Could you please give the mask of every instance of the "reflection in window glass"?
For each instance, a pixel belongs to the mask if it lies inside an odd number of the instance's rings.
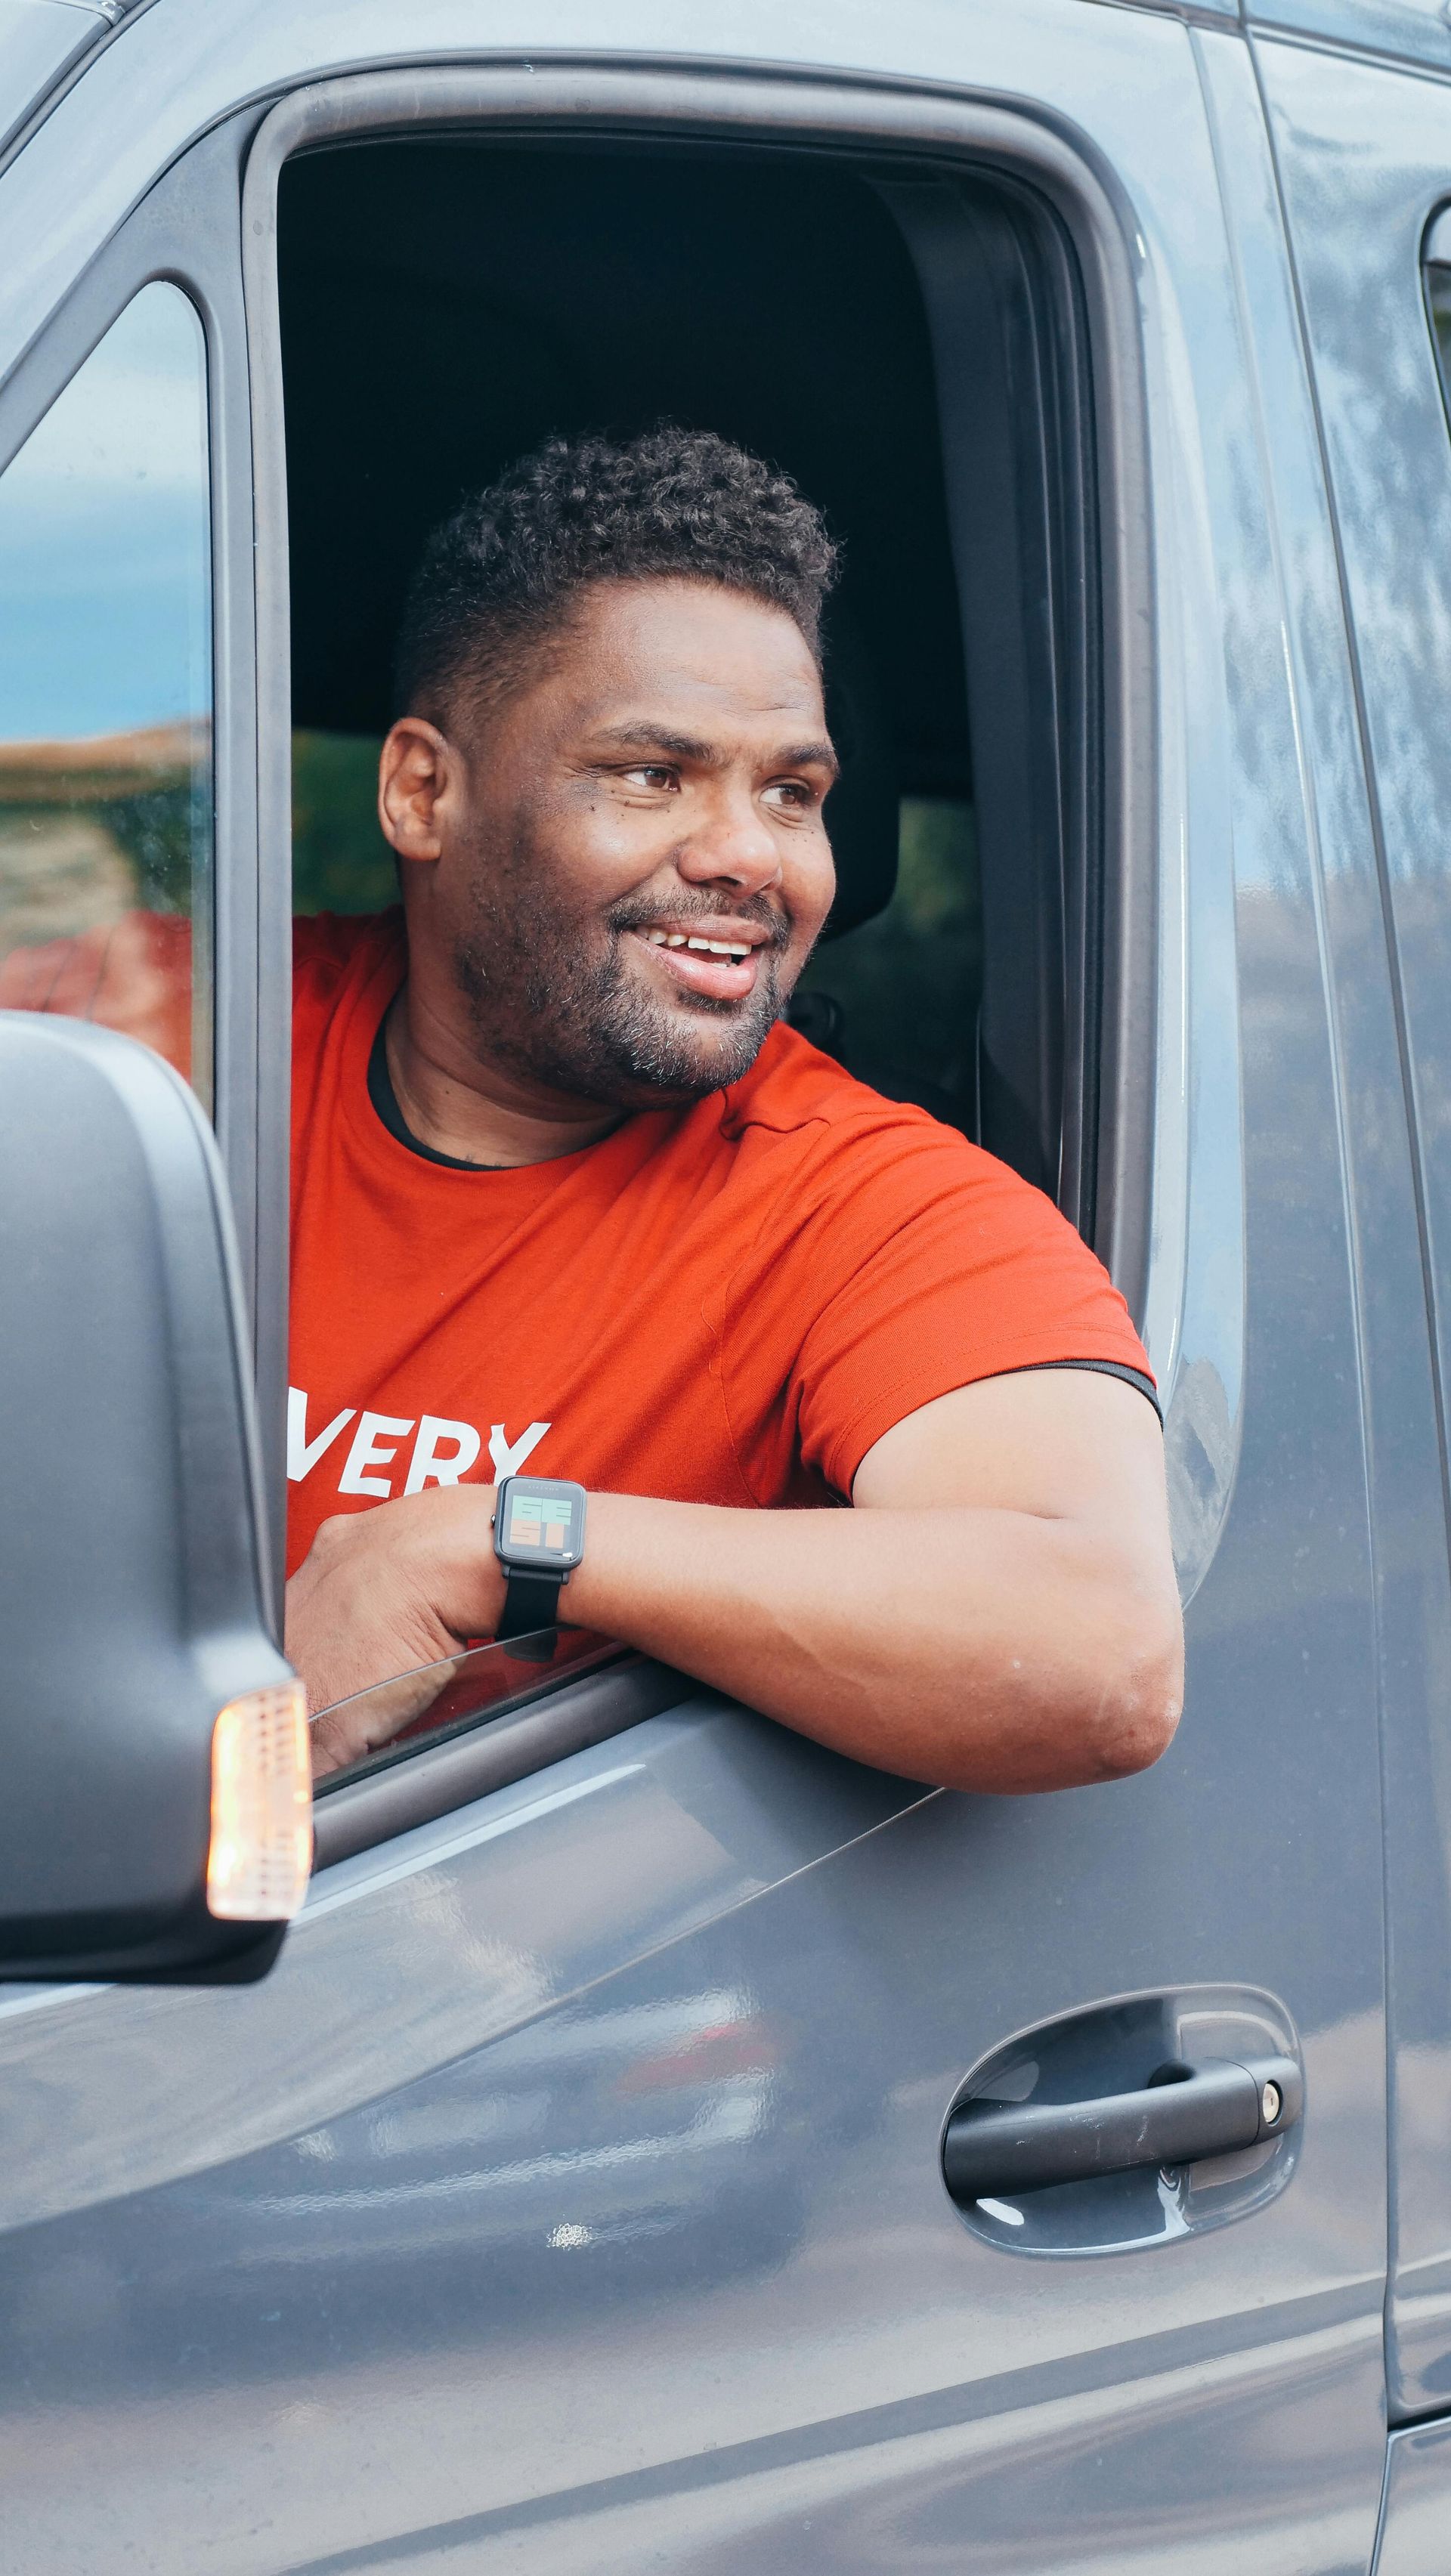
[[[508,1644],[488,1643],[437,1663],[404,1672],[312,1714],[310,1721],[314,1782],[327,1791],[384,1768],[426,1745],[435,1745],[503,1717],[618,1658],[627,1650],[592,1631],[563,1627],[512,1640]]]
[[[1428,264],[1425,271],[1428,304],[1445,386],[1451,389],[1451,268],[1437,264]]]
[[[210,564],[205,348],[198,315],[176,286],[152,282],[125,309],[0,478],[0,1005],[62,1011],[122,1028],[156,1046],[210,1104],[212,858]]]

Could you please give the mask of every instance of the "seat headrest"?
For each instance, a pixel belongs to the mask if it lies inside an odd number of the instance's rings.
[[[824,637],[825,698],[829,729],[841,762],[841,774],[827,801],[824,818],[838,873],[836,898],[823,935],[829,941],[883,911],[895,889],[898,859],[899,787],[891,724],[870,653],[850,613],[835,607],[828,611]]]

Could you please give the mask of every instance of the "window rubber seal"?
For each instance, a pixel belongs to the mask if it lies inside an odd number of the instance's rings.
[[[532,1686],[506,1709],[450,1736],[433,1748],[415,1741],[398,1759],[361,1777],[320,1784],[314,1798],[314,1873],[481,1798],[683,1703],[701,1686],[666,1664],[623,1650],[617,1660],[571,1683],[566,1676]]]

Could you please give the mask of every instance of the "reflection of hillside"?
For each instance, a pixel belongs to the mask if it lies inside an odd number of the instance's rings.
[[[189,783],[195,774],[209,768],[211,727],[203,719],[135,729],[124,733],[70,740],[0,741],[0,807],[90,804]]]
[[[94,738],[0,742],[0,955],[24,945],[111,927],[131,908],[189,913],[196,873],[210,842],[210,727],[205,721],[183,721]]]
[[[80,814],[14,815],[0,806],[0,952],[115,924],[136,903],[136,872],[112,834],[102,825]]]

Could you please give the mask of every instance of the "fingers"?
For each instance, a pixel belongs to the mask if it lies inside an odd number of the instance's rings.
[[[427,1593],[412,1580],[409,1567],[368,1528],[374,1514],[328,1525],[286,1590],[286,1652],[307,1687],[311,1706],[319,1712],[312,1732],[318,1771],[360,1758],[423,1712],[444,1685],[465,1642],[444,1621]]]
[[[417,1671],[405,1673],[320,1710],[311,1721],[312,1766],[314,1779],[350,1765],[386,1744],[431,1707],[454,1674],[458,1658],[450,1657]]]

